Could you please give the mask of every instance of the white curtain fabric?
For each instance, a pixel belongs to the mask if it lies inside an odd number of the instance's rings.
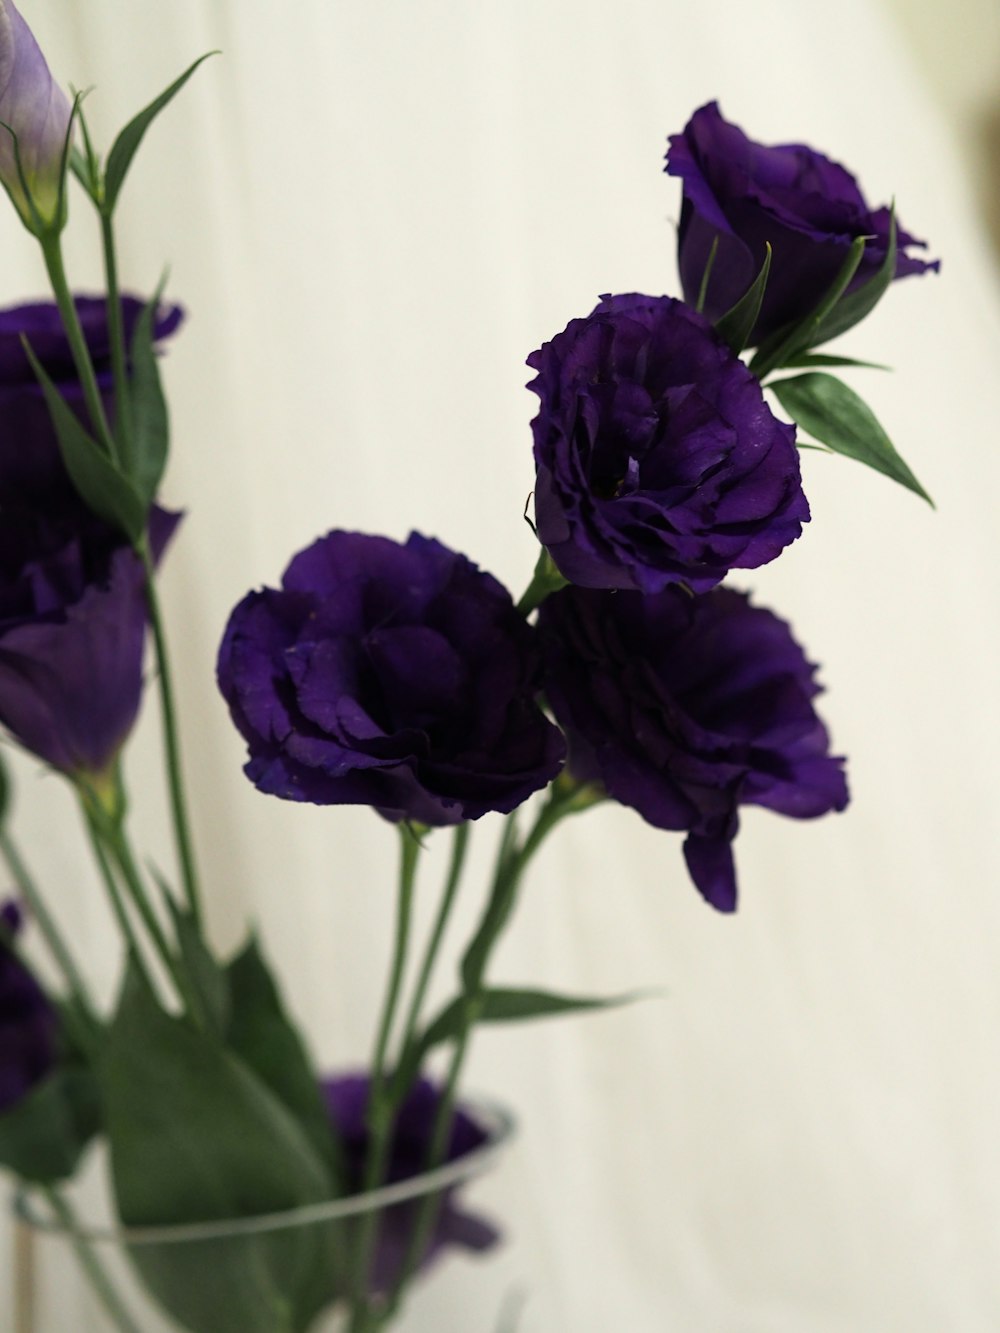
[[[852,166],[874,203],[896,197],[900,218],[944,259],[942,275],[898,284],[843,350],[898,368],[853,376],[938,504],[938,512],[861,466],[813,453],[803,457],[814,522],[776,565],[736,581],[787,617],[824,671],[823,711],[849,767],[854,802],[844,815],[805,825],[750,811],[736,846],[743,901],[735,919],[714,915],[686,880],[679,840],[610,805],[572,823],[539,857],[492,978],[598,995],[651,987],[661,993],[612,1013],[480,1034],[466,1084],[515,1108],[523,1129],[509,1156],[467,1196],[505,1226],[507,1246],[484,1264],[457,1259],[416,1293],[403,1327],[416,1333],[495,1333],[503,1306],[521,1303],[519,1333],[942,1333],[988,1333],[1000,1321],[1000,935],[997,495],[1000,487],[997,285],[953,141],[902,57],[896,35],[873,3],[598,0],[176,0],[155,6],[105,0],[22,3],[62,82],[89,87],[88,116],[101,143],[203,50],[222,48],[148,137],[121,207],[122,264],[128,285],[147,292],[169,261],[169,291],[190,313],[165,362],[175,439],[165,499],[188,513],[163,575],[187,730],[185,754],[216,939],[228,948],[257,922],[324,1067],[364,1060],[390,944],[396,842],[374,813],[292,806],[259,796],[241,775],[242,747],[213,684],[213,658],[228,610],[250,588],[277,581],[291,554],[331,527],[438,536],[520,591],[536,554],[522,511],[532,484],[526,354],[609,291],[678,292],[673,253],[679,187],[660,173],[666,136],[709,98],[762,141],[806,140]],[[120,963],[113,932],[60,784],[19,762],[18,831],[104,998],[113,995]],[[139,838],[160,864],[170,864],[152,697],[131,764]],[[0,240],[0,294],[10,303],[45,291],[34,245],[9,214]],[[70,233],[70,270],[82,290],[99,283],[94,229],[80,216]],[[484,819],[458,925],[474,921],[496,828]],[[421,919],[427,920],[442,864],[434,852],[421,882]],[[450,985],[458,934],[436,992]]]

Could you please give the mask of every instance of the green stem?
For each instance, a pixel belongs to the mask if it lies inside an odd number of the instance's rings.
[[[381,1184],[387,1164],[396,1109],[387,1077],[386,1058],[390,1036],[399,1000],[406,960],[412,915],[413,893],[420,844],[410,828],[404,824],[401,828],[401,848],[396,927],[389,981],[377,1035],[370,1074],[368,1113],[369,1144],[363,1183],[364,1193],[372,1192]],[[372,1208],[361,1219],[356,1254],[350,1333],[360,1333],[369,1325],[368,1281],[373,1255],[378,1216]]]
[[[107,296],[106,303],[114,389],[115,418],[116,434],[123,447],[128,448],[132,439],[131,403],[129,396],[123,320],[117,273],[117,264],[112,218],[102,211],[101,222]]]
[[[458,1083],[465,1061],[472,1031],[481,1015],[484,1000],[486,967],[511,913],[518,885],[528,864],[550,832],[563,817],[582,807],[578,788],[569,784],[561,787],[558,782],[521,847],[517,849],[515,835],[515,813],[508,816],[498,855],[490,897],[466,959],[470,964],[463,977],[463,1000],[460,1024],[434,1122],[427,1164],[427,1170],[434,1170],[443,1160],[453,1119]],[[386,1304],[385,1319],[390,1319],[398,1309],[405,1286],[421,1259],[441,1203],[440,1195],[430,1194],[422,1200],[403,1262]]]
[[[95,1292],[102,1302],[118,1333],[141,1333],[139,1326],[130,1316],[95,1251],[82,1234],[79,1224],[68,1201],[53,1187],[44,1187],[44,1193],[53,1211],[69,1235],[78,1259]]]
[[[97,1030],[98,1022],[95,1009],[85,982],[54,920],[49,912],[39,889],[9,834],[0,830],[0,850],[18,887],[54,959],[62,973],[72,997],[91,1029]],[[92,1039],[87,1044],[92,1047]]]
[[[150,901],[140,872],[133,856],[127,836],[120,822],[100,831],[121,872],[124,883],[150,937],[161,961],[171,979],[186,1010],[199,1026],[204,1026],[205,1016],[196,988],[192,986],[183,968],[170,945]]]
[[[112,462],[119,463],[117,446],[110,430],[92,362],[65,272],[60,237],[56,235],[42,239],[41,246],[47,270],[63,323],[93,429]]]
[[[146,572],[146,592],[158,666],[158,677],[169,792],[175,842],[186,900],[196,927],[200,927],[202,919],[199,881],[190,828],[183,779],[179,733],[167,642],[156,586],[154,569],[148,541],[144,540],[141,552]]]
[[[96,818],[83,800],[81,801],[89,838],[115,918],[136,967],[152,994],[157,994],[148,971],[142,951],[113,870],[107,855]]]
[[[452,855],[447,878],[437,914],[405,1021],[400,1049],[399,1065],[407,1065],[407,1056],[415,1037],[420,1015],[462,874],[469,840],[470,826],[466,821],[455,828]],[[403,1097],[408,1089],[395,1089],[399,1096]]]

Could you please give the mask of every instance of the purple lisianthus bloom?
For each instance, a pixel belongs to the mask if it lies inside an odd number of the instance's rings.
[[[785,324],[808,316],[834,280],[856,237],[870,238],[849,292],[871,278],[885,259],[890,233],[890,209],[869,208],[854,177],[842,166],[803,144],[767,146],[751,141],[740,128],[724,120],[715,101],[695,111],[682,134],[670,136],[666,170],[683,181],[683,198],[678,238],[680,279],[686,300],[696,300],[713,244],[717,243],[703,309],[715,321],[742,297],[762,267],[767,242],[772,246],[772,262],[762,308],[750,340],[755,345]],[[896,278],[940,267],[905,252],[926,245],[904,231],[897,221]]]
[[[84,400],[58,308],[53,302],[33,302],[0,310],[0,509],[46,507],[55,495],[75,492],[62,462],[58,442],[43,395],[21,340],[25,338],[63,398],[82,420],[86,420]],[[107,412],[112,410],[111,344],[104,298],[77,296],[74,302]],[[180,306],[166,305],[160,308],[153,327],[156,340],[164,340],[176,331],[184,317]],[[144,303],[128,294],[120,300],[125,342],[130,343]]]
[[[22,964],[10,946],[20,927],[21,917],[16,905],[9,902],[0,906],[0,1115],[20,1102],[54,1067],[58,1053],[58,1021],[56,1013],[35,979]]]
[[[538,373],[528,387],[539,395],[540,409],[532,424],[537,472],[535,506],[538,537],[565,578],[578,586],[658,592],[671,583],[683,582],[700,591],[716,585],[733,568],[752,568],[771,561],[799,534],[810,513],[802,491],[794,428],[776,419],[764,399],[760,384],[704,318],[678,300],[634,295],[605,296],[590,316],[576,320],[527,360]]]
[[[812,667],[785,622],[766,609],[752,606],[746,595],[726,588],[695,596],[672,587],[655,596],[566,588],[547,598],[539,612],[547,697],[570,742],[569,770],[578,780],[600,782],[614,799],[637,810],[648,822],[660,828],[687,831],[684,852],[691,877],[707,901],[723,912],[735,910],[737,891],[732,849],[741,805],[757,805],[800,819],[843,809],[848,799],[842,759],[830,756],[828,735],[811,702],[819,692]]]
[[[37,304],[0,311],[0,507],[4,519],[0,532],[0,721],[24,747],[63,772],[101,774],[113,760],[137,715],[142,689],[142,661],[147,613],[142,562],[117,530],[91,513],[76,493],[65,470],[47,408],[20,341],[23,332],[70,407],[82,411],[82,395],[55,305]],[[110,350],[103,301],[80,299],[77,306],[107,408],[111,406]],[[153,507],[148,533],[155,556],[160,555],[176,523],[177,517]],[[155,326],[158,338],[173,332],[182,317],[177,307],[165,310]],[[142,306],[128,297],[122,302],[126,333],[133,328]]]
[[[383,537],[334,530],[297,555],[284,574],[281,589],[250,593],[232,612],[220,649],[217,678],[235,723],[249,744],[250,759],[244,771],[262,792],[322,804],[369,804],[389,818],[442,826],[514,808],[556,776],[564,756],[564,739],[536,705],[538,662],[534,631],[518,614],[506,589],[460,554],[414,532],[403,546]]]
[[[390,1185],[413,1179],[426,1170],[440,1098],[439,1090],[423,1078],[413,1085],[401,1107],[395,1125],[383,1184]],[[347,1075],[324,1080],[323,1093],[343,1151],[347,1195],[362,1193],[370,1140],[366,1122],[370,1083],[368,1075]],[[484,1220],[457,1208],[452,1188],[440,1195],[433,1226],[419,1264],[425,1270],[450,1246],[477,1252],[491,1248],[500,1238],[496,1229]],[[373,1292],[389,1291],[402,1268],[422,1205],[421,1197],[386,1208],[379,1223],[370,1282]],[[460,1105],[455,1110],[443,1162],[452,1163],[485,1144],[489,1135]]]
[[[45,60],[29,28],[11,0],[0,0],[0,178],[29,230],[36,230],[36,219],[44,225],[56,221],[64,150],[70,124],[71,108],[65,93],[53,80]],[[15,136],[21,171],[16,167]]]

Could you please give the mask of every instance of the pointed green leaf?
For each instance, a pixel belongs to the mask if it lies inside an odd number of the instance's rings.
[[[604,998],[567,996],[545,991],[515,988],[490,988],[483,993],[479,1021],[489,1023],[519,1021],[622,1006],[641,998],[639,993]],[[427,1051],[459,1034],[463,1002],[460,997],[449,1004],[428,1027],[424,1035]]]
[[[249,1067],[210,1034],[164,1012],[146,985],[131,966],[99,1067],[117,1208],[124,1224],[135,1226],[220,1221],[282,1211],[323,1201],[329,1194],[329,1175],[296,1120]],[[202,1242],[194,1245],[152,1243],[135,1247],[130,1254],[148,1285],[179,1324],[195,1333],[297,1333],[306,1327],[330,1265],[324,1231],[303,1227]]]
[[[161,384],[158,362],[154,347],[154,323],[166,278],[165,274],[152,298],[144,307],[136,323],[130,348],[131,370],[129,389],[132,410],[131,479],[138,493],[148,505],[155,497],[165,468],[168,450],[169,428],[167,407]]]
[[[817,440],[836,452],[864,463],[912,490],[933,505],[931,499],[899,454],[870,409],[854,391],[833,376],[820,372],[813,372],[773,382],[770,387],[789,416]]]
[[[765,257],[759,274],[742,298],[716,322],[715,329],[737,356],[747,345],[759,315],[769,276],[772,254],[771,246],[767,242]]]
[[[862,260],[866,242],[864,237],[858,237],[853,241],[837,275],[813,310],[801,320],[778,329],[761,344],[750,363],[750,369],[761,380],[771,371],[786,364],[789,359],[807,350],[818,341],[817,331],[841,298],[852,280]]]
[[[480,996],[477,1023],[498,1023],[519,1021],[619,1007],[645,997],[649,992],[636,992],[625,995],[603,998],[565,996],[550,992],[518,988],[489,988]],[[414,1081],[426,1056],[436,1047],[459,1036],[464,1025],[464,997],[460,996],[450,1002],[424,1030],[394,1075],[393,1086],[399,1095]]]
[[[878,369],[884,371],[891,371],[892,367],[887,365],[849,357],[807,352],[794,357],[784,363],[786,368],[834,368],[838,367]]]
[[[254,1072],[292,1114],[335,1179],[342,1176],[338,1147],[317,1076],[300,1035],[288,1017],[273,977],[263,958],[256,940],[251,939],[243,950],[228,966],[225,977],[230,999],[230,1018],[225,1042]]]
[[[26,353],[41,387],[57,436],[62,457],[73,484],[83,500],[94,512],[122,530],[134,544],[141,538],[145,527],[146,507],[130,482],[117,471],[107,455],[83,427],[38,360],[26,338],[22,338]]]
[[[109,154],[105,173],[104,210],[108,217],[113,212],[126,175],[135,154],[150,124],[174,97],[203,62],[218,52],[212,51],[200,57],[175,81],[126,125],[116,139]]]

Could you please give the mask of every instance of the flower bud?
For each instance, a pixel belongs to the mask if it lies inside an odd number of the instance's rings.
[[[64,152],[72,115],[70,103],[62,89],[54,81],[33,34],[11,0],[0,1],[0,179],[29,230],[36,234],[60,223]]]

